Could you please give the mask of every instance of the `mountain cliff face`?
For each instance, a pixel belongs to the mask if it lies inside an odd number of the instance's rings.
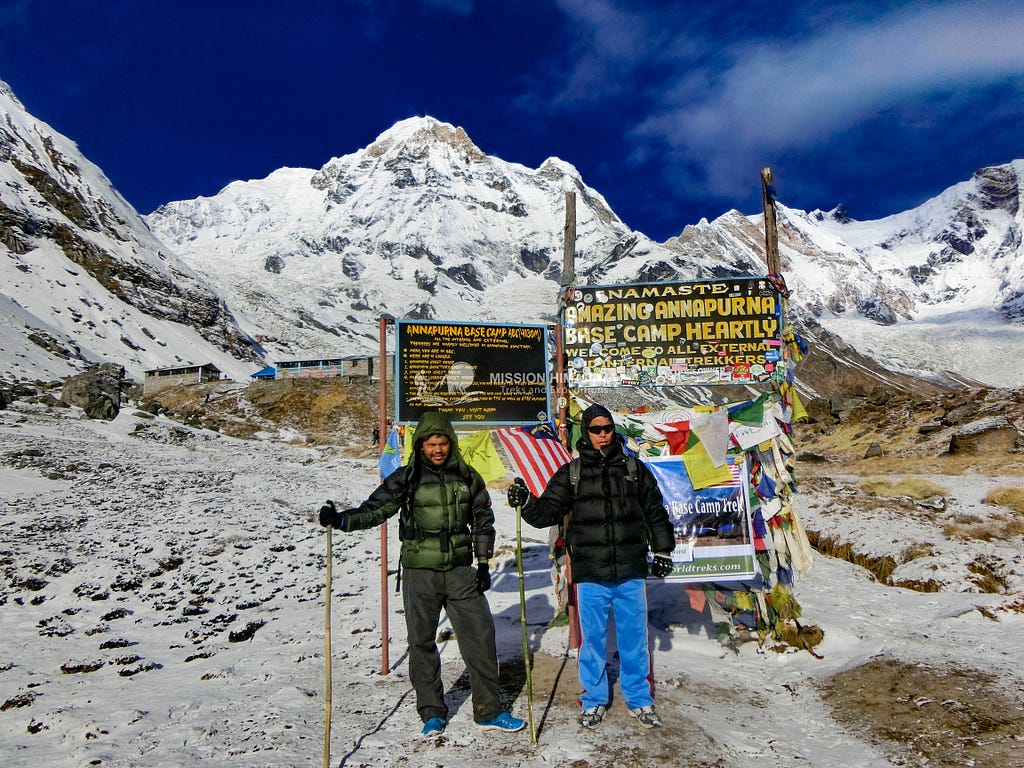
[[[0,247],[3,288],[0,298],[0,342],[9,376],[35,379],[67,375],[93,362],[115,361],[124,365],[132,376],[140,377],[143,369],[189,363],[215,362],[224,370],[239,376],[251,368],[256,358],[249,338],[241,331],[223,301],[150,232],[144,221],[115,191],[99,169],[84,158],[73,143],[27,113],[6,84],[0,83]]]
[[[70,141],[27,114],[6,86],[0,86],[0,249],[5,289],[0,296],[0,350],[14,376],[37,378],[64,376],[91,361],[116,360],[136,376],[145,368],[209,360],[239,379],[259,366],[252,344],[266,361],[377,352],[379,316],[488,322],[552,322],[562,274],[566,192],[576,194],[575,279],[590,284],[694,280],[765,273],[762,216],[732,212],[688,226],[678,236],[660,244],[628,228],[570,164],[551,158],[535,170],[487,155],[459,128],[428,117],[400,121],[365,148],[332,160],[319,169],[282,168],[264,179],[233,183],[213,197],[168,203],[142,220]],[[809,394],[869,389],[879,382],[896,388],[959,386],[966,380],[1015,387],[1024,379],[1024,259],[1020,184],[1024,161],[985,169],[915,209],[874,222],[855,222],[840,208],[827,212],[778,208],[782,269],[793,292],[789,308],[796,327],[814,342],[811,358],[803,364],[802,383]]]
[[[407,318],[542,321],[554,319],[554,297],[561,272],[565,192],[575,190],[577,202],[577,254],[590,262],[633,255],[641,259],[665,249],[625,227],[598,193],[584,185],[574,167],[552,158],[535,171],[488,156],[471,142],[463,130],[426,117],[400,122],[363,150],[332,160],[319,170],[282,169],[262,180],[231,184],[215,197],[166,204],[146,218],[150,224],[193,268],[217,286],[235,310],[249,319],[272,358],[377,350],[377,319],[381,313]]]
[[[152,228],[217,289],[268,349],[270,359],[376,350],[376,319],[383,313],[400,317],[489,321],[553,321],[562,262],[565,192],[576,192],[576,271],[578,281],[593,284],[690,280],[765,272],[762,216],[730,211],[713,221],[687,226],[679,236],[659,245],[625,226],[570,165],[552,158],[535,170],[487,156],[460,128],[426,117],[400,121],[363,150],[332,160],[319,170],[282,169],[262,180],[234,183],[214,197],[166,204],[147,218]],[[986,169],[916,209],[875,222],[855,222],[840,209],[807,213],[779,206],[780,251],[797,324],[815,322],[813,335],[835,361],[857,351],[864,362],[850,369],[850,386],[879,360],[897,373],[926,377],[945,385],[967,376],[994,385],[1016,385],[1024,368],[1009,352],[1020,343],[1024,260],[1021,247],[1020,177],[1024,162]]]

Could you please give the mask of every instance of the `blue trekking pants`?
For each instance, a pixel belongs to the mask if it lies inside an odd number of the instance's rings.
[[[583,692],[580,697],[581,706],[585,709],[610,704],[610,693],[606,659],[606,650],[610,613],[613,617],[620,664],[619,685],[625,704],[631,709],[653,704],[653,670],[648,638],[648,611],[645,579],[633,579],[617,584],[584,582],[575,584],[580,630],[580,646],[578,658],[578,673]]]

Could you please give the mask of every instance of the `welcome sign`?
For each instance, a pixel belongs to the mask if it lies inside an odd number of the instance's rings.
[[[646,385],[651,386],[727,384],[768,382],[782,373],[778,365],[782,357],[781,298],[766,278],[752,277],[702,282],[641,284],[613,286],[579,287],[570,290],[562,316],[564,345],[568,362],[566,383],[572,388]]]

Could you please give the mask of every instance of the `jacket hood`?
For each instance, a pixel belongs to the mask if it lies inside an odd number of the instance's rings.
[[[600,456],[601,452],[594,448],[591,444],[587,430],[593,420],[599,417],[603,417],[609,420],[614,426],[615,422],[611,412],[606,407],[595,403],[584,410],[581,415],[581,435],[576,446],[577,450],[581,455],[588,454],[595,456]],[[614,430],[612,436],[612,441],[605,450],[605,455],[614,455],[615,451],[621,452],[624,442],[621,434]]]
[[[604,406],[597,404],[592,404],[581,413],[581,428],[585,433],[592,420],[599,417],[603,417],[614,423],[614,419],[610,411]]]
[[[423,442],[433,435],[442,435],[448,438],[454,451],[458,451],[458,439],[454,428],[446,415],[436,412],[427,412],[422,415],[415,430],[413,438],[414,445],[418,451]]]
[[[457,435],[448,416],[437,412],[427,412],[422,415],[413,434],[413,450],[408,463],[415,465],[422,455],[422,445],[429,438],[436,435],[442,435],[449,439],[451,447],[448,459],[445,466],[457,466],[463,475],[469,475],[469,468],[462,456],[459,447]]]

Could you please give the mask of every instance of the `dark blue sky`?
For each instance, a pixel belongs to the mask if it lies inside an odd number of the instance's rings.
[[[289,3],[257,0],[0,0],[0,74],[31,113],[75,141],[142,214],[165,202],[214,194],[232,180],[259,178],[282,166],[313,168],[365,146],[399,119],[425,114],[462,127],[484,152],[534,168],[552,155],[574,164],[629,226],[661,241],[689,224],[736,208],[747,214],[761,211],[759,169],[771,165],[782,203],[806,210],[844,204],[857,219],[876,218],[915,206],[982,167],[1024,157],[1024,4],[1016,2],[672,2],[656,0],[295,0]]]

